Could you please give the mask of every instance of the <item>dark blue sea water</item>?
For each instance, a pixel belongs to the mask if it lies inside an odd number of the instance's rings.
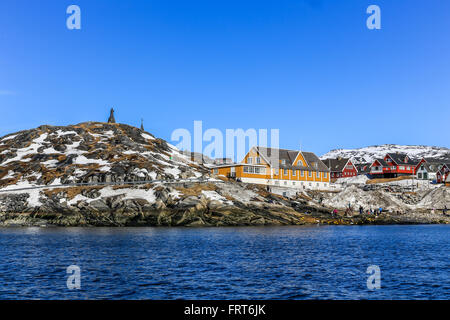
[[[352,226],[209,228],[205,229],[181,228],[29,228],[0,229],[0,299],[450,299],[450,226],[435,225],[431,226]],[[66,283],[68,275],[65,269],[70,265],[78,265],[81,270],[81,290],[68,290]],[[379,265],[381,272],[381,289],[368,290],[366,269],[370,265]]]

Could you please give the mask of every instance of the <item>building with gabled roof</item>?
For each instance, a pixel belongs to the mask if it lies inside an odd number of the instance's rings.
[[[370,168],[370,173],[369,173],[372,178],[391,178],[403,175],[414,175],[416,166],[417,166],[418,162],[410,158],[407,154],[401,153],[387,153],[383,159],[375,159]]]
[[[416,165],[417,163],[417,161],[412,160],[407,154],[403,153],[387,153],[384,159],[385,161],[389,163],[390,162],[394,163],[398,165]]]
[[[450,174],[450,163],[443,163],[442,166],[436,174],[436,182],[439,183],[445,183],[447,179]]]
[[[310,152],[256,146],[251,148],[244,158],[240,163],[215,166],[211,168],[212,175],[222,176],[235,179],[243,182],[250,183],[305,189],[325,189],[329,187],[330,179],[330,170],[314,153]]]
[[[353,164],[353,160],[349,158],[343,158],[339,157],[335,159],[325,159],[321,161],[330,169],[330,174],[332,180],[340,178],[348,178],[356,176],[358,173],[357,167]]]
[[[416,166],[415,170],[415,174],[418,180],[429,180],[436,181],[437,179],[437,174],[442,168],[442,167],[446,165],[445,160],[432,158],[422,158]]]
[[[358,173],[358,175],[366,175],[370,173],[370,169],[371,163],[360,163],[355,165],[357,169]]]

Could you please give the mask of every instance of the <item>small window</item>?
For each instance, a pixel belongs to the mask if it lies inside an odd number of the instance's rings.
[[[320,178],[320,172],[316,172],[316,177],[319,178]]]
[[[248,157],[247,159],[247,163],[250,164],[252,164],[253,161],[251,160],[253,160],[252,157]]]
[[[284,166],[286,164],[286,160],[284,159],[282,159],[281,162]]]
[[[219,171],[216,167],[214,170],[214,174],[218,174]]]
[[[243,169],[244,173],[248,173],[249,171],[249,167],[245,166],[244,167]]]
[[[284,174],[285,176],[288,175],[288,170],[286,169],[284,169]]]
[[[260,157],[256,157],[256,163],[259,164],[261,163],[261,158]]]
[[[292,175],[295,176],[296,176],[296,170],[292,170]]]
[[[324,178],[327,178],[327,172],[324,172]]]
[[[301,170],[301,177],[304,177],[304,170]]]
[[[308,176],[311,177],[312,177],[312,171],[309,171]]]

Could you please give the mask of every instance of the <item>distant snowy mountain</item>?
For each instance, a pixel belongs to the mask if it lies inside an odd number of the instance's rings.
[[[344,158],[353,158],[355,161],[360,163],[365,162],[372,162],[376,158],[383,158],[386,153],[406,153],[410,158],[419,159],[423,157],[432,158],[450,158],[450,149],[444,147],[428,146],[401,145],[385,144],[386,145],[372,146],[356,149],[338,149],[332,150],[320,157],[320,159],[343,157]]]

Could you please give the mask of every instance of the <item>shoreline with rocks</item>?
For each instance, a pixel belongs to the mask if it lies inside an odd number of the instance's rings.
[[[377,225],[400,224],[450,224],[450,217],[438,211],[433,213],[426,210],[410,210],[405,213],[384,212],[379,215],[355,212],[345,214],[341,208],[335,216],[330,207],[322,206],[313,201],[301,198],[291,199],[266,192],[260,186],[243,186],[224,183],[219,185],[207,184],[194,186],[188,185],[184,188],[153,186],[129,189],[120,188],[115,190],[122,194],[101,197],[101,193],[113,194],[114,189],[108,190],[93,187],[56,189],[51,192],[42,191],[40,200],[43,204],[38,207],[30,207],[28,203],[29,195],[25,193],[0,195],[0,227],[130,227],[216,227],[239,226],[277,226],[300,225]],[[146,198],[127,198],[132,192],[139,193],[148,192],[150,189],[155,196],[150,203]],[[238,192],[242,197],[250,191],[255,197],[250,199],[230,199],[230,193]]]

